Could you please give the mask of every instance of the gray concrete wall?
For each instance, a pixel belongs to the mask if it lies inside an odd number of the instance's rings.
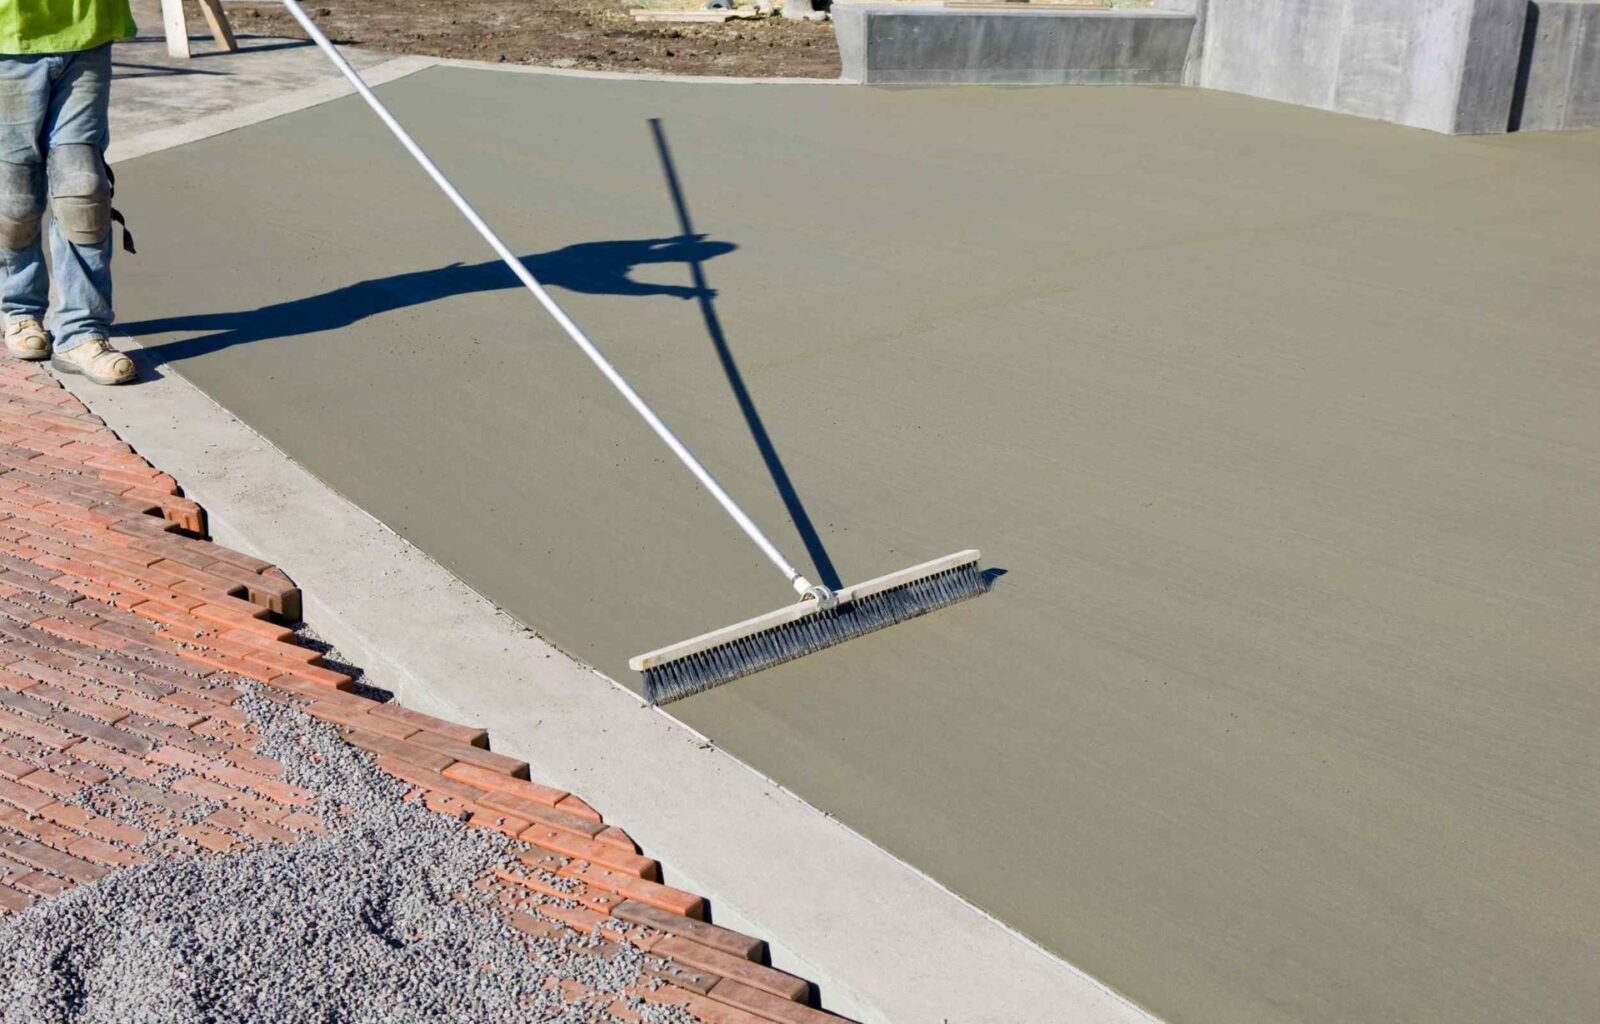
[[[837,4],[833,9],[845,78],[870,84],[1180,84],[1195,22],[1192,12],[1151,10],[1121,11],[1008,11]]]
[[[1210,0],[1156,0],[1156,4],[1166,9],[1173,9],[1164,5],[1184,3],[1188,5],[1187,10],[1194,15],[1195,21],[1186,55],[1182,83],[1189,86],[1199,86],[1203,65],[1204,47]]]
[[[1523,62],[1511,119],[1513,130],[1555,130],[1600,127],[1600,0],[1533,0],[1529,5],[1523,44]]]
[[[1210,0],[1205,24],[1204,55],[1199,85],[1452,133],[1504,132],[1509,119],[1527,0],[1304,0]]]
[[[1256,96],[1450,133],[1500,133],[1512,128],[1539,129],[1600,126],[1600,0],[1156,0],[1150,9],[1101,11],[959,9],[842,3],[833,7],[845,79],[870,84],[1186,84]]]

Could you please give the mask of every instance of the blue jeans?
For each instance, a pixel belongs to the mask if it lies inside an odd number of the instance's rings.
[[[44,322],[50,296],[50,274],[46,268],[41,233],[35,228],[30,242],[26,225],[42,214],[48,194],[57,196],[58,214],[63,195],[51,150],[77,157],[78,180],[83,180],[83,155],[100,161],[99,174],[104,175],[103,152],[109,140],[108,109],[111,76],[111,48],[109,44],[84,52],[0,57],[0,194],[0,214],[10,214],[0,231],[16,248],[0,242],[0,309],[8,323],[29,317]],[[51,217],[48,232],[57,303],[47,325],[53,334],[55,351],[67,351],[95,334],[104,337],[113,318],[111,268],[112,243],[109,222],[99,242],[85,241],[98,231],[65,230],[58,215]]]

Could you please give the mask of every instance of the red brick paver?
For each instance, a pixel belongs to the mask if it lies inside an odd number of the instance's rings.
[[[709,923],[704,898],[663,883],[659,865],[579,797],[530,779],[528,764],[492,751],[485,732],[356,695],[349,677],[330,669],[287,628],[300,615],[300,593],[287,576],[269,564],[209,542],[204,509],[180,495],[176,480],[151,467],[51,377],[27,363],[0,363],[0,917],[150,857],[181,853],[211,855],[323,833],[313,794],[285,782],[280,764],[253,751],[259,739],[236,704],[241,676],[335,727],[434,810],[518,838],[529,848],[479,884],[496,893],[511,924],[531,936],[575,938],[609,919],[608,933],[669,962],[632,990],[640,1000],[680,1006],[708,1024],[808,1024],[839,1019],[807,1005],[808,983],[764,965],[764,942]],[[567,980],[550,980],[569,1003],[613,1002]],[[177,816],[208,801],[225,805],[198,822],[181,823]],[[71,802],[87,786],[102,787],[92,811]],[[140,823],[177,836],[164,846],[151,846]],[[639,1016],[617,1001],[604,1009],[620,1021]]]

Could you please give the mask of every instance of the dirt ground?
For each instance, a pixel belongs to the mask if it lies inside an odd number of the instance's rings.
[[[736,20],[720,24],[635,24],[627,14],[633,0],[421,0],[341,0],[335,7],[306,6],[333,40],[394,52],[596,70],[711,75],[812,77],[831,78],[840,74],[840,63],[831,23],[792,22],[778,17]],[[303,37],[297,26],[277,3],[227,5],[236,32],[243,34]],[[190,13],[191,25],[204,26],[197,7]]]

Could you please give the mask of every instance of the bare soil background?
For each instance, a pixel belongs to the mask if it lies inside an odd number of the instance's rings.
[[[306,7],[333,40],[392,52],[596,70],[707,75],[833,78],[841,72],[832,24],[789,21],[780,18],[738,19],[722,24],[635,24],[626,11],[635,4],[625,0],[341,0],[335,5]],[[296,23],[275,3],[229,3],[226,7],[237,33],[304,38]],[[198,7],[190,4],[191,31],[205,31]]]

